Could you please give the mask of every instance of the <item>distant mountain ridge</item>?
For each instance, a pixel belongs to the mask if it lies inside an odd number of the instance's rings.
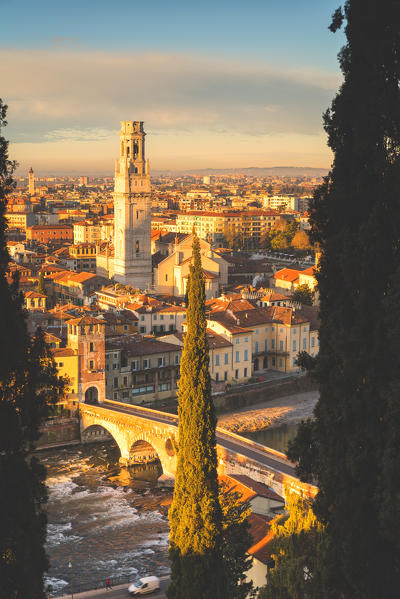
[[[214,168],[190,169],[186,170],[178,169],[167,169],[153,170],[151,174],[158,175],[164,174],[177,175],[213,175],[236,174],[241,174],[257,176],[313,176],[317,177],[327,175],[329,168],[307,167],[275,166],[277,167],[255,167],[233,168]]]

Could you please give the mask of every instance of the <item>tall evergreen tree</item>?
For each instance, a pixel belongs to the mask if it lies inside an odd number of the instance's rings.
[[[321,244],[322,254],[317,276],[320,296],[320,350],[314,369],[320,388],[320,399],[315,410],[316,422],[305,424],[288,452],[292,460],[299,460],[299,473],[309,479],[316,477],[319,489],[315,504],[315,513],[326,525],[326,556],[322,565],[324,584],[319,597],[359,598],[398,597],[400,585],[400,411],[399,377],[400,367],[400,67],[400,3],[395,0],[350,0],[335,12],[331,28],[333,32],[346,20],[347,43],[338,56],[345,81],[325,116],[325,127],[334,156],[332,169],[314,198],[312,209],[312,239]]]
[[[171,584],[167,592],[168,599],[220,599],[228,597],[225,570],[222,552],[222,512],[218,495],[217,461],[215,428],[216,420],[211,394],[211,387],[209,371],[209,352],[206,331],[205,304],[205,293],[198,236],[194,234],[193,249],[193,263],[191,267],[187,315],[187,329],[181,363],[178,397],[179,431],[179,441],[174,495],[169,517],[170,531]]]
[[[39,274],[37,286],[37,292],[43,294],[43,295],[47,295],[45,284],[45,281],[43,272],[42,270]]]
[[[46,489],[44,484],[45,472],[36,457],[32,457],[30,453],[39,436],[39,424],[47,414],[48,405],[62,395],[64,382],[58,379],[55,365],[49,350],[46,345],[41,330],[31,340],[27,334],[22,294],[18,291],[18,278],[9,285],[5,275],[9,260],[5,239],[6,223],[5,216],[6,196],[13,187],[12,173],[16,165],[8,159],[8,143],[1,134],[1,128],[7,124],[5,119],[7,108],[0,99],[0,481],[0,596],[11,599],[24,598],[40,599],[44,598],[43,587],[43,576],[48,564],[43,546],[46,532],[46,519],[45,515]]]

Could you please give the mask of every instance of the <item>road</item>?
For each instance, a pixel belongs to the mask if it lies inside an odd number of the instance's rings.
[[[288,460],[282,457],[276,456],[274,451],[267,448],[254,446],[253,442],[243,437],[236,438],[227,433],[222,432],[220,428],[216,433],[217,440],[217,444],[226,449],[258,462],[265,466],[291,476],[296,476],[293,464]],[[141,418],[175,426],[179,423],[176,416],[167,414],[154,412],[133,406],[126,406],[103,403],[100,407],[113,411],[117,411],[134,415]]]
[[[104,589],[88,591],[87,592],[79,593],[73,595],[74,599],[129,599],[130,596],[127,590],[128,584],[123,585],[119,585],[116,587],[109,590]],[[160,590],[144,596],[150,599],[165,599],[166,595],[165,592],[169,584],[169,576],[165,576],[160,579],[161,581]],[[70,594],[58,599],[72,599]]]

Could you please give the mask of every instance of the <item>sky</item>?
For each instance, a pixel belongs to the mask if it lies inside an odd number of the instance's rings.
[[[190,0],[69,0],[65,2],[42,0],[0,0],[1,35],[0,42],[0,96],[8,105],[8,126],[2,132],[10,141],[10,157],[20,162],[18,174],[23,174],[31,165],[37,174],[112,174],[114,162],[118,155],[118,134],[121,120],[141,120],[145,122],[147,152],[152,170],[293,166],[330,167],[331,155],[322,126],[322,114],[328,108],[342,81],[336,55],[345,41],[342,32],[332,34],[327,28],[339,0],[241,0],[204,0],[197,2]]]

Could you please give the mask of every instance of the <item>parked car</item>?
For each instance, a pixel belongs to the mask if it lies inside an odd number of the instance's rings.
[[[139,579],[132,584],[128,587],[128,591],[131,596],[139,596],[151,593],[159,589],[160,587],[160,581],[158,577],[154,576],[144,577]]]

